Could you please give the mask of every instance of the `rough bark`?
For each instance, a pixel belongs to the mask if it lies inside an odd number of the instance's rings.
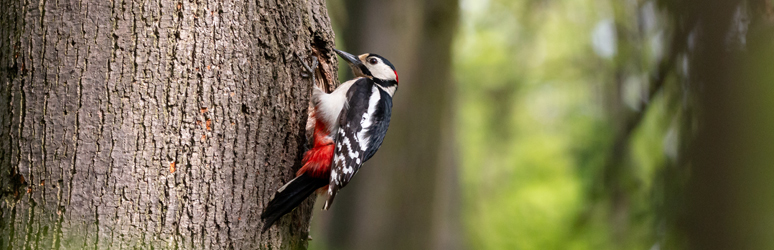
[[[318,84],[336,83],[332,33],[324,1],[204,1],[200,0],[100,1],[3,0],[0,4],[0,249],[161,248],[191,248],[281,249],[305,247],[312,204],[311,198],[266,234],[260,234],[260,212],[280,185],[294,176],[306,143],[304,132],[312,80],[302,76],[303,69],[296,54],[310,64],[309,55],[316,52],[322,61],[323,73],[318,72]]]
[[[320,213],[328,246],[332,249],[455,249],[461,246],[457,169],[455,157],[453,107],[454,86],[451,71],[451,42],[457,25],[459,4],[457,0],[393,1],[368,0],[364,1],[346,1],[346,19],[339,34],[347,51],[354,53],[376,53],[386,57],[395,65],[401,81],[394,99],[394,107],[390,127],[384,143],[376,154],[361,170],[348,186],[339,193],[330,213]]]

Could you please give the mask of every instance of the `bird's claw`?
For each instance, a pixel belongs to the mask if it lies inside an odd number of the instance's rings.
[[[312,59],[312,63],[311,67],[305,63],[303,59],[296,53],[295,54],[296,56],[299,60],[306,71],[307,72],[302,72],[301,75],[302,77],[307,78],[311,77],[312,78],[312,82],[315,82],[315,75],[314,70],[318,65],[318,60],[316,56],[312,55],[310,56]]]

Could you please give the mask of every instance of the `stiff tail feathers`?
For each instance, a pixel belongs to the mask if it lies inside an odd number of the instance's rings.
[[[262,233],[272,226],[280,217],[290,212],[302,202],[317,189],[328,184],[328,179],[317,178],[304,174],[302,174],[293,179],[278,190],[274,197],[269,203],[261,215],[261,219],[264,221],[264,225],[262,229]]]
[[[290,212],[316,190],[327,185],[328,185],[331,165],[334,151],[334,146],[333,139],[328,135],[327,128],[321,119],[317,119],[315,123],[314,140],[314,147],[306,152],[303,159],[304,165],[297,173],[297,177],[278,189],[273,199],[269,203],[260,217],[264,222],[262,233],[272,226],[276,221],[284,215]],[[315,97],[325,92],[315,87]]]

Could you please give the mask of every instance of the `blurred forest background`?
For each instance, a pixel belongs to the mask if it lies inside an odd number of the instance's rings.
[[[378,153],[339,196],[331,212],[314,212],[311,249],[774,249],[774,39],[774,0],[621,0],[394,0],[329,0],[328,5],[340,49],[356,54],[371,52],[385,56],[395,64],[401,80],[388,137]],[[341,79],[350,77],[347,67],[342,67]]]

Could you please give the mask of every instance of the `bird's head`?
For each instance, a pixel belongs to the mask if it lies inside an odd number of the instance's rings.
[[[392,63],[391,63],[385,58],[376,54],[368,53],[356,56],[346,52],[334,49],[337,54],[346,60],[356,77],[367,77],[376,80],[380,80],[381,84],[394,82],[396,86],[398,82],[398,75]]]

